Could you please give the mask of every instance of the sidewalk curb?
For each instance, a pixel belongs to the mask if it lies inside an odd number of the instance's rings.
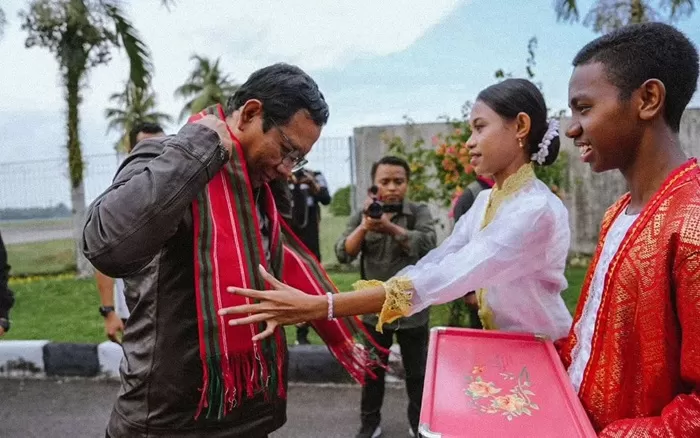
[[[21,378],[74,377],[119,379],[119,368],[123,355],[120,345],[107,341],[100,344],[57,343],[44,340],[36,341],[0,341],[0,378]],[[315,383],[352,383],[350,376],[333,357],[325,345],[299,345],[289,347],[289,361],[288,378],[290,382]],[[391,354],[390,366],[397,376],[402,376],[403,372],[399,355]],[[387,374],[387,381],[396,381],[401,379]],[[396,351],[395,345],[391,350]]]

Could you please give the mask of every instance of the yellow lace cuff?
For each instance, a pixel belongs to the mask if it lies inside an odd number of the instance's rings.
[[[408,316],[410,313],[412,305],[412,299],[414,287],[412,281],[406,277],[395,277],[385,282],[374,280],[361,280],[354,283],[353,286],[354,290],[360,290],[374,287],[381,286],[385,289],[386,295],[376,328],[379,333],[383,333],[383,325],[390,323],[401,317]]]
[[[367,289],[375,287],[380,286],[384,287],[384,282],[377,280],[359,280],[354,283],[353,284],[353,289],[356,291]]]
[[[402,276],[397,278],[392,278],[386,282],[382,282],[377,280],[361,280],[353,284],[354,290],[360,290],[378,286],[382,286],[385,289],[386,295],[376,328],[378,332],[383,333],[383,325],[392,322],[400,317],[409,316],[412,304],[411,301],[413,294],[413,284],[410,279]]]

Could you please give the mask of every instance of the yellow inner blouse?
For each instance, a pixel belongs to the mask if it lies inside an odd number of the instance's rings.
[[[501,188],[494,187],[490,195],[480,229],[483,229],[491,223],[496,213],[503,202],[507,199],[511,197],[536,178],[532,164],[529,163],[524,165],[514,174],[507,178]],[[484,329],[490,330],[494,330],[498,329],[494,321],[493,311],[488,304],[486,297],[487,293],[486,289],[480,288],[476,293],[477,301],[479,308],[478,314]]]

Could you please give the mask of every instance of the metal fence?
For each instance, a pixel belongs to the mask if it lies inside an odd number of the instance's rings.
[[[0,163],[0,209],[20,209],[53,207],[62,203],[70,208],[70,186],[67,159],[36,160]],[[327,179],[331,193],[350,184],[352,180],[352,152],[353,142],[348,137],[321,137],[308,156],[308,168],[322,172]],[[125,156],[114,153],[84,156],[85,164],[85,172],[84,176],[86,203],[90,203],[110,185],[118,166]]]

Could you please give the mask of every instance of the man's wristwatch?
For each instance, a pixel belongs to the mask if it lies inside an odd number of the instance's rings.
[[[102,306],[100,307],[99,308],[99,312],[101,316],[106,317],[112,312],[116,311],[115,310],[114,306]]]
[[[8,319],[4,318],[0,318],[0,327],[3,328],[4,332],[8,332],[10,329],[10,322]]]

